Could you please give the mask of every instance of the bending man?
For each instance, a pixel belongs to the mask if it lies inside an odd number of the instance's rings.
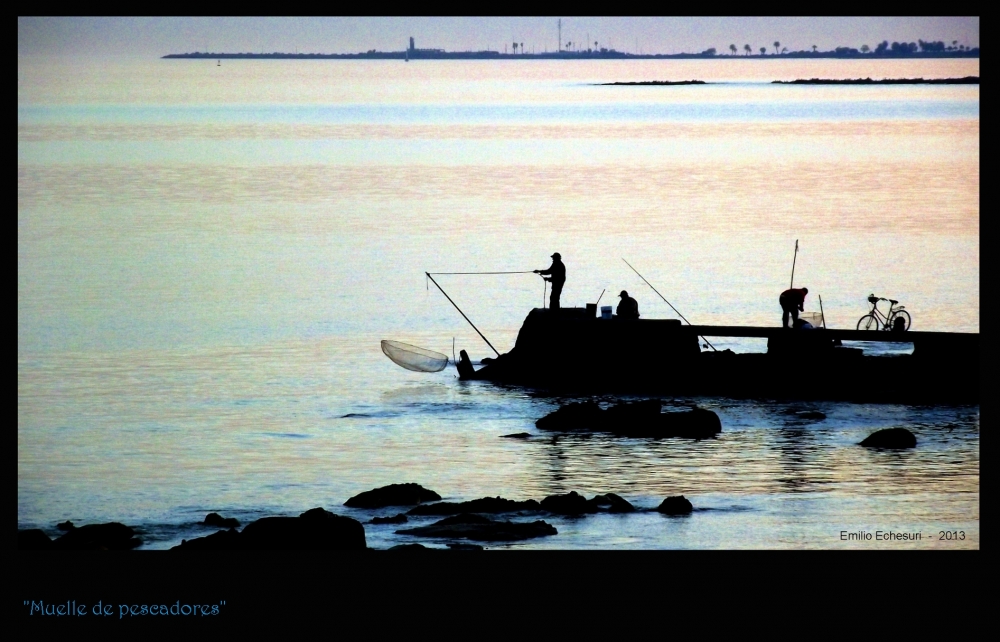
[[[552,261],[552,265],[546,270],[534,270],[535,273],[542,275],[545,280],[551,282],[552,288],[550,299],[550,309],[559,309],[560,305],[560,296],[565,280],[565,267],[561,260],[561,256],[558,252],[551,255]],[[544,275],[550,275],[546,279]]]
[[[804,301],[805,297],[808,292],[807,288],[789,289],[781,293],[779,297],[779,303],[782,309],[782,327],[789,327],[788,322],[790,314],[794,325],[798,318],[798,311],[804,311]]]

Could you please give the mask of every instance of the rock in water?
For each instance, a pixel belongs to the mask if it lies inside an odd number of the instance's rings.
[[[391,517],[375,517],[369,522],[373,524],[396,524],[407,523],[408,519],[406,515],[401,513]]]
[[[70,530],[53,542],[53,548],[64,550],[130,550],[142,544],[141,540],[135,536],[133,529],[117,522],[112,523],[87,525]]]
[[[182,540],[181,544],[172,548],[171,550],[240,550],[242,541],[239,536],[239,532],[234,529],[221,530],[208,536],[186,540]]]
[[[240,545],[245,550],[361,550],[366,549],[364,526],[359,522],[351,518],[334,514],[319,508],[314,508],[297,517],[268,517],[257,520],[247,525],[240,534]]]
[[[536,427],[545,430],[569,431],[574,430],[601,430],[605,412],[596,402],[588,401],[579,403],[571,403],[563,406],[536,421]]]
[[[622,513],[633,512],[636,510],[630,502],[613,493],[608,493],[596,496],[589,501],[592,505],[602,510],[606,510],[611,513]]]
[[[224,518],[217,513],[213,512],[208,514],[202,523],[208,526],[214,526],[224,528],[233,528],[239,526],[239,522],[234,518]]]
[[[67,531],[72,530],[76,527],[71,521],[67,520],[67,521],[57,524],[56,528],[61,531]]]
[[[549,524],[540,520],[530,523],[505,522],[494,521],[482,516],[469,514],[462,514],[448,517],[428,526],[395,531],[399,534],[445,538],[461,538],[479,541],[515,541],[557,534],[557,530]]]
[[[540,510],[540,504],[535,500],[516,501],[498,497],[487,497],[459,503],[447,502],[440,502],[418,506],[408,511],[407,515],[457,515],[461,513],[486,513],[490,514],[511,512],[534,511]]]
[[[860,443],[861,446],[876,448],[908,448],[915,447],[917,443],[916,439],[912,432],[904,428],[892,428],[878,431],[872,434]]]
[[[668,497],[657,507],[656,511],[669,515],[682,515],[691,513],[693,509],[692,503],[683,496],[674,496]]]
[[[394,484],[363,492],[347,500],[344,505],[353,508],[380,508],[390,506],[413,506],[428,502],[441,500],[440,495],[415,483],[405,483],[403,484]]]
[[[589,502],[582,496],[573,491],[567,494],[549,496],[543,499],[540,504],[541,509],[554,514],[567,515],[573,516],[597,512],[597,507]]]

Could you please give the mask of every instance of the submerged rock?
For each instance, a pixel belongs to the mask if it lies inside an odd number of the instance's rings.
[[[427,502],[437,501],[441,499],[440,495],[415,483],[405,483],[403,484],[393,484],[363,492],[347,500],[344,505],[353,508],[379,508],[391,506],[410,506],[417,505]]]
[[[692,513],[693,509],[692,503],[683,496],[674,496],[668,497],[658,506],[656,510],[661,513],[668,515],[680,515]]]
[[[540,504],[541,509],[554,514],[567,515],[573,516],[597,512],[598,510],[597,506],[593,504],[574,491],[566,494],[549,496],[542,500]]]
[[[373,524],[396,524],[407,523],[408,519],[406,515],[402,513],[396,515],[391,517],[375,517],[369,522]]]
[[[557,530],[549,524],[541,520],[529,523],[524,523],[505,521],[495,521],[479,515],[464,513],[443,519],[431,525],[396,531],[397,534],[430,537],[468,539],[478,541],[516,541],[557,534]]]
[[[355,519],[331,513],[321,508],[314,508],[296,517],[268,517],[257,520],[247,525],[239,535],[240,547],[245,550],[361,550],[366,549],[364,526]]]
[[[516,501],[498,497],[487,497],[464,502],[442,502],[420,505],[408,511],[407,515],[433,515],[437,516],[456,515],[463,513],[485,513],[489,514],[528,511],[537,511],[541,509],[540,504],[536,500]]]
[[[203,525],[220,527],[223,528],[233,528],[239,526],[239,521],[234,518],[223,518],[218,513],[212,512],[207,515],[202,523]]]
[[[876,448],[908,448],[915,447],[917,443],[915,435],[905,428],[892,428],[877,431],[869,436],[860,443],[861,446]]]
[[[137,538],[133,529],[117,522],[87,525],[70,530],[53,542],[53,548],[64,550],[130,550],[142,544],[141,539]]]
[[[49,550],[54,547],[52,540],[40,529],[26,529],[22,530],[18,529],[17,550]]]
[[[520,433],[502,435],[501,438],[522,439],[527,439],[531,436],[530,433],[524,432]]]

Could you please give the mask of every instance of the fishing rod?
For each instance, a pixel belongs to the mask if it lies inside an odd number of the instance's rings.
[[[465,314],[433,278],[430,273],[426,272],[424,273],[430,281],[435,283],[436,286],[449,301],[454,306],[479,335],[499,357],[500,353],[496,349],[471,321]]]
[[[793,288],[795,264],[797,256],[798,250],[798,240],[796,240],[795,245],[795,249],[793,257],[793,264],[791,274],[790,289]]]
[[[679,315],[689,325],[693,325],[671,304],[651,284],[632,266],[623,258],[622,259],[651,289]],[[703,336],[699,337],[710,347],[715,351],[718,350]]]
[[[606,288],[601,290],[603,291],[602,292],[597,301],[595,304],[595,308],[598,305],[606,290]]]

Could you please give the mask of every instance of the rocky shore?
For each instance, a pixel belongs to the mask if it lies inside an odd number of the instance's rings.
[[[589,499],[575,492],[548,496],[539,501],[532,499],[517,501],[497,496],[459,502],[442,501],[438,493],[414,483],[385,485],[347,499],[343,506],[350,508],[407,510],[392,516],[374,516],[368,524],[405,524],[412,518],[443,517],[431,523],[395,530],[395,534],[444,546],[449,550],[477,550],[483,548],[482,543],[511,542],[558,535],[558,530],[543,518],[550,516],[581,518],[596,513],[633,513],[640,510],[615,493],[598,494]],[[220,527],[211,535],[185,540],[170,550],[252,551],[369,550],[362,521],[317,507],[295,516],[275,516],[258,519],[239,529],[239,521],[212,512],[207,515],[202,525]],[[55,540],[39,529],[18,530],[18,550],[133,550],[143,544],[133,528],[117,522],[76,527],[70,521],[57,525],[66,532]],[[695,509],[684,496],[666,497],[654,511],[669,516],[687,515]],[[387,550],[422,550],[431,548],[417,541],[391,547]]]

